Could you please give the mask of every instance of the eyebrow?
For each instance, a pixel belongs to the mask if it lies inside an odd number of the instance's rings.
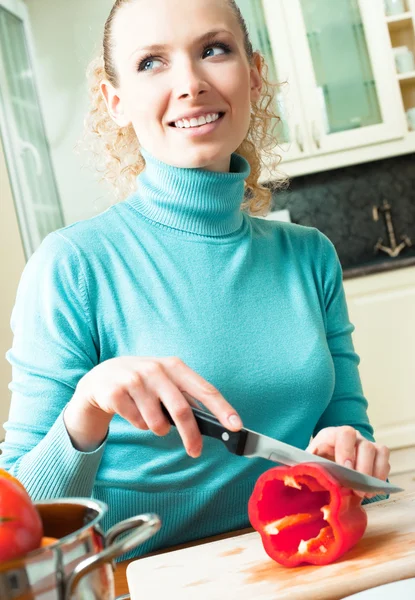
[[[217,29],[209,31],[201,36],[194,41],[197,43],[201,43],[212,40],[214,38],[219,34],[223,33],[227,33],[235,37],[231,31],[224,29]],[[169,45],[155,44],[153,45],[147,46],[140,48],[136,48],[130,56],[130,58],[139,51],[146,52],[161,52],[167,49]]]

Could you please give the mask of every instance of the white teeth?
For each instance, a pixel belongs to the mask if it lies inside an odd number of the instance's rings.
[[[185,128],[198,127],[207,123],[216,121],[219,117],[219,113],[212,113],[214,114],[209,114],[205,116],[202,116],[198,118],[191,118],[190,121],[186,119],[180,120],[174,123],[177,128]]]

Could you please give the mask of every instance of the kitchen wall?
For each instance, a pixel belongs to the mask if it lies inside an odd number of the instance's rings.
[[[335,245],[344,269],[375,259],[374,247],[379,237],[383,238],[383,244],[390,246],[383,215],[379,212],[379,220],[375,222],[372,215],[373,206],[382,205],[384,198],[390,203],[397,244],[403,234],[412,238],[413,248],[400,253],[400,257],[415,254],[415,154],[411,154],[295,178],[288,189],[274,195],[274,210],[289,208],[293,222],[316,227],[328,236]]]
[[[19,233],[16,215],[14,208],[12,192],[9,181],[6,163],[1,138],[0,140],[0,254],[2,258],[0,262],[0,352],[0,441],[4,438],[4,431],[2,425],[6,420],[8,416],[11,393],[8,388],[12,373],[10,364],[4,358],[5,354],[12,344],[12,333],[10,327],[10,317],[15,298],[15,293],[25,262],[24,252]]]

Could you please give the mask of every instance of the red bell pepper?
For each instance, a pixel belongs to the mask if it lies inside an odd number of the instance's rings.
[[[339,558],[359,541],[364,534],[367,524],[367,515],[361,504],[362,499],[353,493],[351,489],[342,487],[332,475],[321,465],[305,463],[290,467],[281,466],[272,468],[261,475],[256,483],[248,504],[248,512],[251,525],[260,533],[265,551],[274,560],[287,567],[294,567],[304,563],[319,565],[329,564]]]

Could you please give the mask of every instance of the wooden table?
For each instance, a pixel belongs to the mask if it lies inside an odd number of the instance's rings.
[[[198,546],[207,543],[249,533],[255,530],[251,528],[245,528],[245,529],[227,532],[219,535],[210,537],[179,545],[163,550],[153,552],[145,555],[147,557],[159,554],[170,552],[184,548]],[[116,597],[129,593],[126,575],[126,570],[131,561],[135,561],[140,559],[140,557],[117,563],[116,569],[114,573],[115,587]]]

